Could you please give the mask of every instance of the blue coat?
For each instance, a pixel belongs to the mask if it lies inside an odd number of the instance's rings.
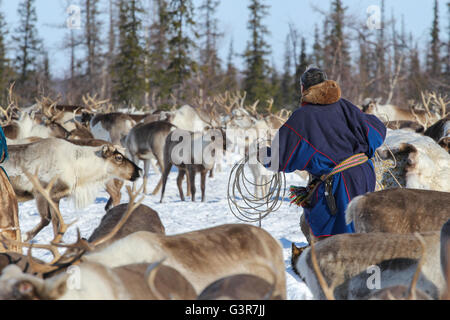
[[[0,163],[3,163],[8,157],[7,143],[6,140],[4,133],[1,127],[0,128]]]
[[[386,127],[377,117],[361,112],[360,109],[345,99],[341,99],[331,104],[314,104],[308,103],[296,110],[288,120],[280,129],[272,145],[273,150],[278,144],[278,155],[268,148],[268,156],[272,158],[270,163],[265,166],[273,170],[289,173],[298,170],[305,170],[315,176],[319,177],[330,172],[336,165],[353,155],[361,153],[365,153],[370,159],[374,157],[375,150],[382,145],[386,134]],[[349,202],[355,197],[375,190],[376,177],[372,161],[368,161],[364,164],[349,169],[334,176],[333,189],[338,210],[336,215],[330,215],[324,194],[324,183],[318,188],[312,198],[311,208],[304,210],[306,220],[309,225],[314,236],[319,237],[345,233],[354,233],[353,223],[346,225],[345,220],[345,211]]]

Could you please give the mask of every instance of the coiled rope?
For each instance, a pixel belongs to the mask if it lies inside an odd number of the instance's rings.
[[[266,183],[260,184],[255,183],[248,178],[245,171],[245,167],[248,167],[249,157],[247,156],[235,164],[232,169],[229,178],[227,192],[228,205],[230,210],[237,219],[244,222],[258,222],[261,227],[261,221],[271,213],[277,211],[280,207],[286,192],[286,181],[285,174],[282,172],[273,173],[272,176]],[[249,190],[250,187],[255,188],[261,187],[263,191],[268,188],[268,192],[260,197]]]

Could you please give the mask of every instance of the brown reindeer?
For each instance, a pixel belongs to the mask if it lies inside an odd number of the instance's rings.
[[[96,114],[91,118],[90,123],[90,129],[95,138],[108,141],[116,145],[120,145],[120,141],[122,137],[126,136],[129,132],[137,123],[127,114],[121,113],[117,113]]]
[[[135,232],[144,231],[152,232],[164,235],[165,233],[165,229],[161,221],[157,212],[144,205],[141,205],[135,209],[133,213],[113,237],[107,241],[96,247],[96,249],[100,249],[106,247],[116,240],[121,239]],[[128,208],[128,204],[122,204],[109,210],[103,217],[98,227],[93,232],[88,239],[89,242],[94,242],[110,233],[113,229],[122,219]]]
[[[424,244],[413,234],[372,233],[352,234],[342,234],[327,238],[315,244],[314,250],[317,257],[317,268],[313,267],[312,248],[306,249],[301,255],[296,265],[297,271],[307,284],[316,299],[323,299],[331,294],[325,289],[330,283],[331,293],[337,299],[365,299],[377,289],[391,288],[400,285],[407,286],[415,276],[418,269],[417,289],[423,292],[434,299],[438,298],[443,291],[445,284],[440,268],[439,232],[421,233]],[[381,278],[380,287],[368,285],[374,272]],[[422,252],[426,252],[421,267],[417,268],[423,256]],[[315,269],[320,269],[323,279],[317,275]]]
[[[346,223],[349,224],[353,221],[356,232],[360,233],[379,232],[405,234],[410,234],[417,232],[438,231],[441,227],[450,217],[450,193],[427,190],[405,189],[390,189],[358,196],[351,201],[346,210]]]
[[[249,274],[258,276],[270,283],[276,283],[273,293],[274,296],[280,295],[282,299],[286,299],[285,265],[280,243],[262,229],[248,225],[224,225],[212,228],[171,236],[167,236],[149,232],[137,232],[114,242],[108,247],[88,253],[83,257],[83,261],[99,262],[112,268],[128,264],[152,262],[164,260],[164,264],[178,270],[195,288],[196,292],[200,292],[217,279],[236,274]]]
[[[164,160],[162,182],[161,203],[163,200],[168,176],[173,165],[177,166],[178,170],[177,184],[181,200],[185,202],[182,186],[183,177],[187,174],[192,201],[195,202],[195,195],[196,191],[195,184],[195,175],[199,172],[201,176],[201,186],[202,202],[205,202],[206,176],[207,172],[213,168],[215,163],[215,157],[226,149],[226,138],[224,132],[220,130],[209,130],[207,135],[196,131],[196,133],[177,129],[169,134],[166,139],[164,147]]]
[[[197,298],[197,300],[281,300],[281,295],[273,295],[274,285],[264,279],[254,275],[243,274],[239,274],[219,279],[211,284],[201,292]]]
[[[171,131],[175,128],[171,123],[163,121],[156,121],[158,122],[142,123],[137,125],[131,129],[127,136],[124,137],[121,141],[123,146],[125,146],[130,155],[131,159],[135,162],[142,159],[144,162],[144,193],[147,193],[147,184],[151,158],[156,158],[159,167],[162,173],[164,170],[164,145],[167,137]],[[162,177],[152,193],[154,195],[158,193],[162,183]]]
[[[448,220],[443,226],[441,230],[440,239],[441,243],[440,244],[440,253],[441,267],[446,283],[446,290],[441,299],[450,300],[450,220]]]

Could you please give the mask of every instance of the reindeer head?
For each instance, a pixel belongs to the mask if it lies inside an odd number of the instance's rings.
[[[446,137],[444,137],[439,140],[438,144],[448,152],[450,153],[450,137],[448,136]]]
[[[131,181],[135,181],[141,176],[142,170],[137,165],[127,158],[114,147],[111,145],[103,145],[101,148],[101,157],[107,161],[108,165],[108,170],[110,174],[120,179],[123,179]]]
[[[51,279],[45,280],[42,279],[37,276],[23,273],[19,267],[15,265],[10,265],[4,269],[1,277],[0,278],[0,299],[5,300],[41,300],[56,299],[62,296],[65,292],[67,288],[66,282],[69,275],[67,274],[62,274]]]
[[[363,102],[361,108],[362,106],[362,111],[365,113],[371,114],[374,112],[381,101],[381,98],[371,99],[373,98],[366,98]]]

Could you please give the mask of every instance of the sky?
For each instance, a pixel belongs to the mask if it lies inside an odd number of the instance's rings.
[[[272,45],[272,60],[278,69],[282,68],[286,37],[289,31],[288,23],[292,23],[306,39],[308,45],[311,45],[315,22],[321,27],[322,19],[320,13],[313,9],[313,5],[326,11],[330,8],[330,0],[265,0],[266,4],[270,6],[269,14],[264,21],[270,32],[267,41]],[[67,72],[69,63],[68,51],[61,50],[64,36],[69,31],[65,26],[69,15],[65,12],[69,4],[77,4],[80,0],[36,0],[38,20],[38,34],[44,41],[45,46],[50,53],[51,71],[53,75],[62,76]],[[242,68],[242,58],[238,55],[244,52],[248,38],[247,22],[249,13],[248,8],[249,0],[221,0],[217,16],[220,28],[225,35],[219,43],[219,53],[222,59],[226,60],[231,39],[234,43],[234,49],[236,54],[235,61],[238,67]],[[428,40],[432,21],[434,0],[385,0],[387,19],[393,14],[399,22],[404,17],[406,31],[413,33],[420,47],[424,48]],[[342,0],[352,16],[363,21],[368,19],[367,9],[373,5],[380,5],[381,0]],[[3,0],[0,8],[5,15],[10,34],[13,34],[18,22],[17,7],[21,0]],[[448,17],[446,4],[449,0],[439,0],[441,37],[445,38],[448,22]],[[102,9],[106,17],[108,5],[106,0],[102,0]],[[195,5],[199,5],[203,0],[194,0]]]

